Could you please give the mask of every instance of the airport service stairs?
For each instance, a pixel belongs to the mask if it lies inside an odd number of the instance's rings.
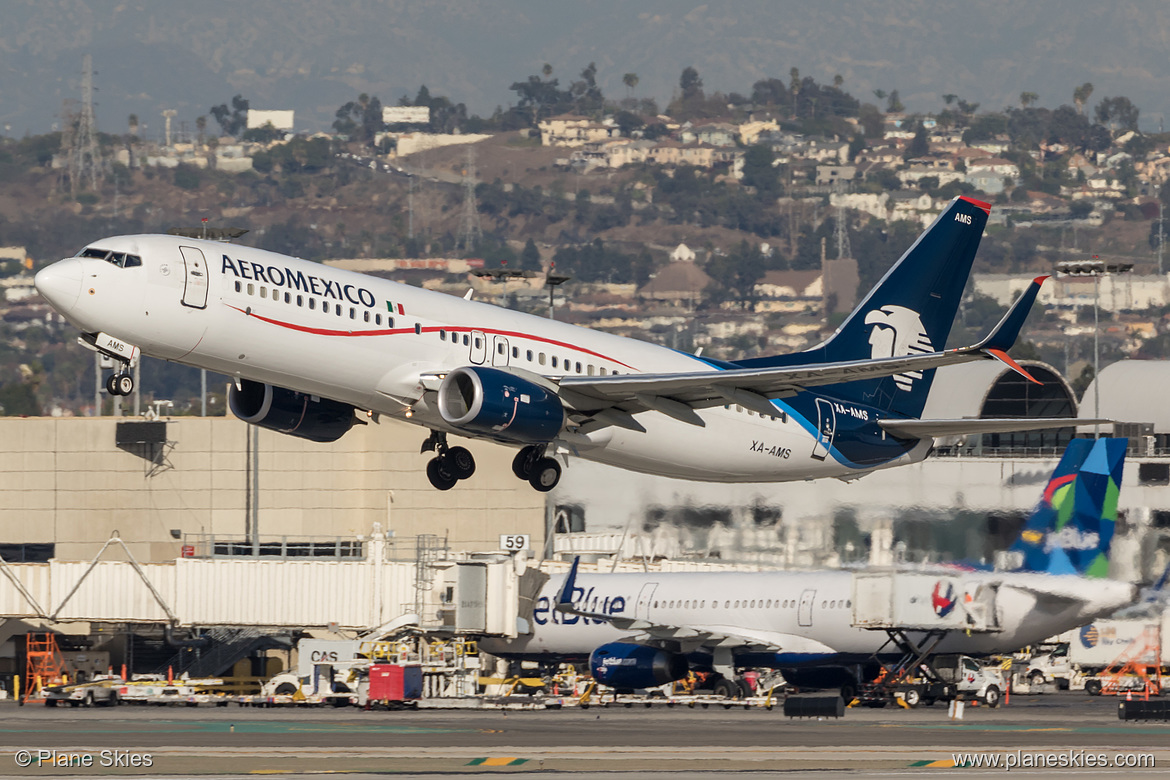
[[[175,677],[185,674],[191,679],[214,677],[230,671],[237,662],[259,651],[269,649],[288,649],[294,644],[290,636],[265,633],[255,628],[211,628],[200,637],[208,640],[208,647],[184,647],[158,669],[156,673],[166,673],[169,669]]]

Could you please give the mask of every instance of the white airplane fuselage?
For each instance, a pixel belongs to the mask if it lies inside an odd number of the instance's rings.
[[[527,371],[547,377],[709,371],[720,368],[699,358],[659,346],[248,247],[163,235],[109,237],[90,246],[141,258],[141,265],[124,268],[100,258],[79,256],[55,263],[37,274],[37,289],[84,334],[104,333],[140,348],[142,354],[333,400],[440,431],[468,435],[443,421],[425,379],[464,366],[492,366]],[[880,411],[824,398],[838,431],[823,430],[826,423],[782,400],[774,401],[777,415],[766,417],[733,404],[697,410],[706,427],[688,424],[654,411],[637,415],[645,433],[612,426],[584,434],[563,431],[554,442],[558,451],[633,470],[673,477],[722,482],[756,482],[859,476],[870,470],[917,462],[929,454],[930,440],[896,442],[875,425]],[[843,438],[863,434],[866,448],[880,455],[858,463],[840,450]]]
[[[854,574],[847,571],[789,571],[781,572],[736,572],[580,574],[573,602],[584,611],[714,634],[754,638],[780,648],[774,653],[754,653],[751,665],[796,666],[862,662],[885,646],[885,652],[897,654],[884,631],[854,626]],[[934,575],[922,574],[923,591],[916,595],[929,624],[932,615],[961,616],[969,605],[968,594],[988,594],[984,603],[994,630],[950,631],[937,650],[944,653],[985,654],[1011,652],[1110,613],[1133,600],[1135,588],[1128,583],[1070,575],[944,571]],[[618,628],[604,620],[559,612],[554,607],[566,575],[555,575],[541,588],[531,619],[530,632],[515,639],[484,638],[480,648],[496,655],[530,659],[582,658],[609,641],[645,641],[643,630]],[[955,585],[947,599],[932,591],[931,584],[941,582]]]

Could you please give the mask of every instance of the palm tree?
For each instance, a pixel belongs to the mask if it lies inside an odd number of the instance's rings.
[[[1020,92],[1020,97],[1019,97],[1022,108],[1026,109],[1037,101],[1039,97],[1037,93],[1029,91]]]
[[[630,72],[623,75],[622,80],[627,89],[627,99],[632,98],[632,93],[639,82],[639,78],[636,73]]]

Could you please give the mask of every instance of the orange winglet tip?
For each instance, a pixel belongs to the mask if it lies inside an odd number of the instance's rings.
[[[1036,379],[1005,352],[998,349],[990,348],[985,351],[1005,364],[1019,374],[1028,380],[1039,385],[1044,384]]]
[[[1032,283],[1041,285],[1052,275],[1046,274],[1034,278]]]

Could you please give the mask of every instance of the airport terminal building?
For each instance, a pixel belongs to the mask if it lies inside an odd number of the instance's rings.
[[[429,627],[456,627],[461,596],[479,589],[479,629],[515,634],[537,560],[569,557],[675,567],[811,568],[970,559],[989,562],[1016,537],[1065,445],[1074,436],[1093,436],[1093,426],[938,441],[935,455],[917,465],[876,472],[857,480],[724,485],[650,477],[570,458],[558,488],[541,495],[510,472],[513,450],[484,442],[469,442],[480,469],[451,491],[437,491],[426,480],[417,427],[386,421],[357,426],[335,444],[320,444],[251,427],[233,417],[164,419],[74,418],[0,419],[0,537],[0,609],[9,619],[0,638],[0,676],[18,667],[12,635],[50,627],[82,636],[116,635],[132,646],[132,634],[170,640],[172,627],[195,633],[216,625],[353,635],[414,612]],[[1170,378],[1170,363],[1125,361],[1102,371],[1100,413],[1131,438],[1112,553],[1112,577],[1144,582],[1157,579],[1170,558],[1170,416],[1152,394]],[[1077,416],[1079,406],[1067,382],[1050,365],[1024,364],[1043,384],[1029,384],[997,362],[940,370],[926,414],[931,417]],[[526,538],[528,550],[519,556],[501,551],[501,536]],[[1093,417],[1096,387],[1090,387],[1078,414]]]

